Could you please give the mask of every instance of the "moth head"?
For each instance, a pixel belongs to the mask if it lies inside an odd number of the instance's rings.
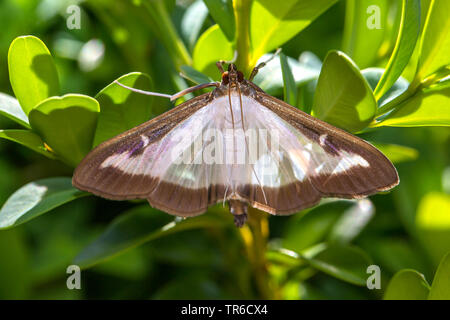
[[[228,71],[225,71],[222,75],[222,81],[224,85],[230,84],[228,83],[234,84],[238,82],[242,82],[244,80],[244,76],[242,72],[238,70],[235,64],[231,63],[228,67]]]

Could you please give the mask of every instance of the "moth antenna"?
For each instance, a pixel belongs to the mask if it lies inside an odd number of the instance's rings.
[[[127,86],[115,80],[114,83],[115,83],[124,88],[134,92],[147,95],[154,96],[162,97],[171,99],[172,97],[172,95],[165,94],[161,93],[152,92],[138,89]]]
[[[250,81],[252,81],[259,71],[261,69],[265,66],[277,56],[278,56],[282,49],[280,48],[278,48],[275,52],[269,59],[265,61],[260,63],[253,69],[249,78]]]
[[[201,84],[191,87],[185,89],[171,96],[170,95],[170,100],[173,101],[189,93],[206,88],[216,86],[214,87],[219,87],[220,85],[221,84],[217,82],[213,82],[211,83],[207,83]]]
[[[236,50],[234,51],[234,55],[232,59],[232,60],[227,61],[225,60],[218,60],[220,61],[216,62],[216,65],[221,73],[224,73],[224,65],[227,64],[235,63],[237,59],[238,53],[238,51]]]

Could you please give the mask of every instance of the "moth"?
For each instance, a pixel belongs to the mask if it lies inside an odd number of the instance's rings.
[[[147,92],[142,93],[169,97],[173,100],[189,92],[213,86],[213,91],[199,95],[156,117],[99,145],[84,158],[73,173],[73,185],[77,188],[105,198],[114,200],[147,199],[151,206],[176,216],[191,217],[204,213],[210,205],[226,201],[238,228],[246,222],[248,205],[274,215],[288,215],[315,205],[324,197],[358,199],[382,191],[387,191],[400,183],[396,168],[382,153],[369,143],[347,132],[311,116],[290,105],[267,94],[252,82],[259,69],[264,66],[264,62],[254,68],[248,81],[232,62],[224,72],[224,60],[216,64],[222,74],[220,82],[207,83],[190,88],[172,96]]]

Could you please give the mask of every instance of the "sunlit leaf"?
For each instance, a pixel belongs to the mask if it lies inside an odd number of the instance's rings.
[[[96,96],[96,98],[100,105],[100,110],[94,141],[94,146],[115,136],[141,124],[147,121],[151,118],[151,113],[152,97],[150,96],[134,92],[123,87],[113,82],[99,92]],[[152,85],[150,78],[145,74],[136,72],[121,76],[117,81],[127,86],[147,91],[151,91]]]
[[[383,48],[382,45],[386,38],[388,30],[387,25],[389,13],[389,0],[346,0],[346,7],[345,22],[343,36],[343,51],[351,57],[356,64],[362,68],[369,66],[379,58],[380,52]]]
[[[46,99],[32,110],[29,115],[30,123],[34,131],[38,132],[46,144],[50,146],[53,151],[67,163],[76,166],[91,149],[94,137],[99,109],[99,105],[97,101],[91,97],[77,94],[70,94],[60,97],[54,97]]]
[[[384,295],[384,300],[426,300],[429,293],[430,287],[422,274],[414,270],[410,269],[404,269],[395,274],[389,283]]]
[[[314,98],[313,109],[313,115],[320,119],[351,132],[356,132],[366,127],[372,120],[375,115],[377,105],[369,85],[359,71],[357,67],[343,52],[331,51],[327,56],[323,64]]]
[[[450,300],[450,252],[445,255],[441,261],[434,277],[430,292],[428,299],[433,300]]]
[[[59,82],[57,72],[51,55],[44,43],[39,39],[33,36],[23,36],[15,39],[11,44],[8,54],[8,62],[10,81],[14,92],[25,114],[28,114],[32,108],[48,97],[59,95]]]
[[[375,98],[378,100],[386,93],[400,76],[408,63],[413,53],[420,31],[420,0],[403,0],[402,11],[402,17],[397,41],[393,52],[387,65],[384,73],[374,91]]]
[[[30,220],[68,202],[89,194],[75,189],[72,185],[71,178],[65,177],[59,177],[40,180],[29,183],[21,188],[11,195],[0,210],[0,229],[8,228],[17,226]]]
[[[257,59],[265,53],[269,52],[283,44],[305,28],[321,14],[338,1],[336,0],[285,0],[281,2],[270,0],[256,0],[252,5],[250,20],[250,33],[251,45],[253,49],[253,59]]]
[[[27,115],[23,111],[18,101],[14,98],[4,93],[0,93],[0,114],[5,116],[27,128],[30,128]]]
[[[226,37],[230,41],[234,40],[235,28],[235,21],[232,0],[203,0],[208,8],[210,14],[214,20],[220,27]]]
[[[448,12],[450,12],[450,2],[446,1],[432,0],[429,9],[421,41],[421,45],[419,61],[416,76],[416,80],[422,80],[427,76],[435,72],[442,67],[450,64],[450,20],[448,17]]]
[[[181,66],[181,71],[182,75],[194,83],[199,84],[214,82],[214,80],[204,74],[193,68],[189,66],[185,65]]]
[[[201,216],[184,220],[180,219],[174,219],[174,217],[160,211],[152,208],[148,205],[144,205],[130,210],[114,220],[100,237],[82,251],[76,258],[74,263],[84,268],[94,265],[132,248],[147,242],[179,231],[197,228],[216,226],[223,226],[231,221],[219,213],[215,213],[211,211]]]
[[[450,126],[450,87],[446,87],[444,86],[440,91],[438,87],[432,90],[421,90],[416,93],[410,98],[399,104],[393,112],[392,112],[381,121],[373,125],[375,127],[383,126],[404,127],[427,126]]]
[[[220,73],[216,66],[216,62],[220,60],[231,60],[234,56],[234,52],[232,43],[228,41],[224,34],[218,25],[214,25],[205,31],[200,37],[195,46],[193,54],[193,67],[203,73],[214,79],[220,78]]]
[[[6,139],[20,144],[31,149],[32,150],[42,154],[52,159],[55,159],[55,155],[53,153],[46,149],[43,140],[36,134],[30,130],[19,130],[11,129],[9,130],[0,130],[0,138]]]

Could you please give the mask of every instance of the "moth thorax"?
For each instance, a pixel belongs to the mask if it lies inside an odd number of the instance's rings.
[[[234,218],[234,222],[237,227],[242,227],[245,223],[247,219],[247,216],[248,204],[242,201],[238,200],[233,200],[233,199],[228,201],[229,207],[230,212],[233,214]]]

